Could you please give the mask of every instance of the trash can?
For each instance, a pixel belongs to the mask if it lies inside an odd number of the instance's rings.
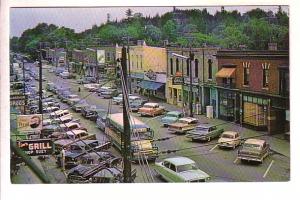
[[[206,106],[206,110],[207,118],[212,119],[213,117],[213,106]]]

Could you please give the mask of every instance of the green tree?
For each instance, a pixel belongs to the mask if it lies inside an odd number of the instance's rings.
[[[132,17],[133,15],[133,11],[131,9],[127,9],[125,15],[126,13],[126,15],[128,19]]]
[[[168,41],[172,41],[172,42],[176,40],[177,34],[177,28],[175,22],[173,20],[169,20],[166,22],[167,23],[163,25],[162,30],[163,36],[164,38],[170,40]]]

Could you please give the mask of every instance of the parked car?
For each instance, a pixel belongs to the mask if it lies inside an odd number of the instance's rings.
[[[107,111],[103,109],[98,106],[92,105],[93,106],[84,107],[86,108],[82,109],[82,116],[93,121],[96,121],[99,114],[104,113],[102,114],[106,114]]]
[[[120,94],[119,95],[112,98],[112,101],[113,103],[118,105],[119,104],[123,101],[123,94],[122,93]],[[133,95],[132,94],[128,94],[129,97]]]
[[[49,113],[50,113],[60,110],[60,107],[53,106],[51,107],[43,107],[43,112],[44,114]]]
[[[73,122],[79,123],[80,121],[80,119],[74,119],[72,115],[66,115],[64,116],[52,119],[44,119],[43,122],[43,126],[54,124],[55,125],[56,123],[56,125],[64,123]]]
[[[268,143],[264,140],[258,139],[247,139],[242,146],[242,149],[238,150],[238,154],[237,158],[241,160],[242,161],[253,161],[257,162],[262,163],[265,158],[269,155],[270,151],[270,147]]]
[[[100,84],[92,83],[88,83],[90,84],[84,84],[83,88],[84,86],[84,90],[85,89],[89,91],[90,92],[96,92],[99,88]]]
[[[116,89],[108,89],[105,91],[101,91],[103,92],[98,93],[98,95],[104,98],[108,98],[106,99],[111,98],[112,98],[117,95],[118,95],[118,90]]]
[[[63,72],[59,74],[60,77],[64,79],[70,79],[71,78],[71,74],[67,71],[63,71]]]
[[[171,158],[167,158],[160,162],[155,163],[154,169],[162,178],[169,182],[205,182],[209,180],[210,176],[206,173],[199,169],[194,161],[186,157],[175,157]]]
[[[67,103],[67,99],[68,100],[70,95],[74,95],[70,92],[72,91],[64,91],[61,96],[61,100],[63,103]]]
[[[81,100],[79,96],[75,94],[71,94],[67,96],[66,99],[66,103],[69,105],[73,105],[73,103],[76,103],[80,101]]]
[[[72,130],[83,130],[87,132],[87,129],[83,127],[78,123],[74,122],[67,122],[69,123],[60,124],[59,126],[59,130],[63,132],[69,131]]]
[[[150,116],[154,117],[154,116],[163,114],[165,111],[164,107],[161,106],[157,103],[146,103],[142,106],[144,107],[139,108],[138,113],[142,116]]]
[[[60,104],[58,102],[54,102],[51,101],[47,102],[43,102],[42,104],[43,108],[53,107],[57,107],[60,108]]]
[[[169,123],[168,131],[174,133],[182,133],[180,134],[186,133],[186,132],[195,128],[199,122],[197,118],[189,117],[183,117],[185,118],[180,118],[177,122],[170,124]]]
[[[46,85],[46,90],[50,91],[51,92],[55,91],[54,90],[54,88],[55,84],[51,82],[48,82]]]
[[[84,77],[76,81],[77,83],[81,84],[96,83],[96,78],[91,76],[88,76]]]
[[[182,112],[178,111],[171,111],[167,113],[166,114],[161,120],[161,122],[164,127],[168,127],[170,123],[171,124],[177,122],[180,118],[184,117],[184,114]]]
[[[82,108],[86,107],[90,106],[89,105],[86,100],[82,100],[77,103],[72,105],[71,108],[76,112],[81,112]]]
[[[72,115],[69,110],[65,109],[66,110],[58,110],[53,112],[49,114],[50,118],[57,118],[67,115],[71,115],[72,117]]]
[[[106,121],[106,115],[101,115],[103,116],[98,116],[97,121],[96,119],[96,124],[97,126],[100,130],[105,131]]]
[[[133,112],[138,112],[138,111],[142,106],[143,108],[143,101],[139,100],[135,100],[137,101],[133,101],[129,102],[129,107],[132,113]]]
[[[221,149],[222,147],[226,148],[232,148],[234,149],[241,144],[241,137],[239,133],[234,131],[226,131],[224,132],[223,132],[218,141],[218,145]]]
[[[192,139],[192,141],[209,141],[212,139],[217,138],[222,134],[224,130],[214,125],[206,124],[201,124],[197,126],[192,130],[188,131],[187,132],[186,137]]]

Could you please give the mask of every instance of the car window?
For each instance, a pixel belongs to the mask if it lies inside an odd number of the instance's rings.
[[[170,169],[175,172],[176,172],[176,169],[175,165],[174,165],[170,163],[170,165],[169,169]]]
[[[166,161],[164,161],[163,164],[165,167],[169,168],[170,163]]]
[[[193,122],[192,120],[190,124],[197,124],[199,122],[197,120],[193,120]]]

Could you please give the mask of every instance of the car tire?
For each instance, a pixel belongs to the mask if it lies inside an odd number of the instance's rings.
[[[211,141],[211,137],[208,137],[208,140],[206,141],[210,142]]]

